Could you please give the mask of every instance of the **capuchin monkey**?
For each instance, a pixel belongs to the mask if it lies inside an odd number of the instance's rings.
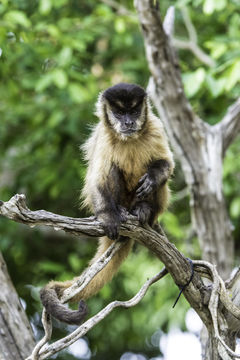
[[[111,260],[89,283],[83,290],[70,300],[74,302],[80,301],[79,310],[74,311],[65,307],[59,300],[64,290],[72,285],[74,280],[63,282],[50,282],[40,293],[41,300],[48,313],[59,320],[71,324],[80,324],[88,311],[84,300],[96,294],[106,283],[110,281],[131,249],[133,240],[119,235],[119,226],[127,220],[128,213],[135,215],[141,224],[147,224],[153,227],[161,213],[167,208],[169,200],[169,191],[167,182],[173,172],[174,165],[173,158],[161,121],[153,114],[146,91],[138,85],[125,83],[120,83],[109,88],[100,94],[96,106],[96,114],[99,120],[90,137],[83,146],[85,157],[88,163],[88,168],[82,195],[84,200],[83,204],[93,212],[101,223],[105,232],[106,236],[100,238],[97,252],[90,264],[94,263],[107,249],[114,241],[119,240],[126,241],[126,245],[119,250]]]

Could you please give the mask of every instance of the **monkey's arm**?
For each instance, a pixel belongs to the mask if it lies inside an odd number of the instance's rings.
[[[116,165],[112,165],[112,166],[108,175],[106,182],[101,185],[96,186],[93,192],[92,196],[92,200],[95,214],[101,223],[106,234],[111,240],[116,240],[118,237],[118,230],[121,223],[127,220],[127,211],[120,205],[121,201],[121,195],[124,190],[124,185],[123,176],[120,171]]]
[[[165,184],[170,176],[172,172],[172,168],[171,164],[168,160],[162,159],[154,161],[149,165],[147,172],[143,175],[138,184],[139,186],[136,191],[136,196],[139,200],[143,200],[147,198],[149,194],[153,193],[159,187]]]

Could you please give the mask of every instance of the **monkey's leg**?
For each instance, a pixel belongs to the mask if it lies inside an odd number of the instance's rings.
[[[169,199],[169,189],[167,183],[163,183],[165,184],[159,186],[156,190],[151,193],[143,200],[139,200],[137,195],[132,207],[131,213],[136,216],[141,224],[145,224],[147,223],[151,226],[156,223],[159,215],[165,211],[168,205]]]

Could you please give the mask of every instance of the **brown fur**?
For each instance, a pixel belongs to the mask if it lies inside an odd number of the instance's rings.
[[[147,116],[147,121],[143,128],[135,135],[126,139],[116,132],[105,119],[110,113],[109,106],[101,94],[97,104],[97,115],[100,121],[93,130],[92,134],[83,147],[88,166],[85,182],[82,194],[83,200],[83,205],[88,207],[92,212],[98,209],[103,209],[103,215],[99,215],[98,218],[104,220],[107,215],[104,213],[105,205],[99,194],[99,189],[108,183],[112,192],[117,185],[111,178],[111,170],[113,165],[120,169],[127,192],[125,202],[119,205],[125,206],[129,211],[132,198],[132,194],[136,188],[141,177],[147,172],[149,164],[156,160],[161,159],[168,161],[170,168],[167,178],[172,174],[174,165],[173,159],[161,121],[153,114],[147,99],[144,100],[144,104],[142,110]],[[97,293],[104,285],[106,282],[110,281],[122,262],[126,257],[131,249],[132,245],[132,240],[128,239],[126,244],[113,258],[104,269],[99,272],[83,290],[71,300],[76,302],[80,299],[86,299]],[[158,215],[166,209],[169,201],[169,190],[166,182],[157,188],[158,205],[154,220],[156,222]],[[106,237],[100,238],[98,250],[94,258],[92,259],[91,264],[95,262],[111,244],[113,240]],[[51,282],[46,288],[55,289],[58,295],[62,294],[63,290],[71,286],[74,280],[65,282]]]

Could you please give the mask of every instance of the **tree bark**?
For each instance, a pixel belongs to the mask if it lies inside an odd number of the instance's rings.
[[[211,126],[206,123],[195,114],[185,95],[180,73],[178,57],[171,43],[171,29],[164,31],[164,26],[161,20],[157,3],[150,0],[135,0],[135,6],[137,10],[145,44],[146,55],[152,77],[149,82],[148,91],[166,129],[173,148],[182,166],[186,182],[190,190],[190,203],[192,223],[197,234],[202,252],[202,258],[216,265],[223,279],[227,279],[232,271],[234,256],[234,245],[230,220],[226,208],[222,185],[222,161],[227,148],[240,131],[240,104],[239,100],[229,108],[225,117],[218,125]],[[228,355],[221,354],[221,349],[216,349],[217,341],[209,327],[207,342],[203,343],[203,359],[209,360],[227,358]],[[225,342],[234,348],[235,335],[228,333],[222,333]]]
[[[186,181],[190,189],[191,197],[190,201],[192,221],[199,239],[203,259],[217,265],[219,273],[225,280],[230,274],[233,263],[233,240],[230,221],[226,209],[222,188],[222,168],[223,144],[222,131],[216,127],[212,127],[203,121],[194,113],[190,104],[185,95],[181,78],[178,59],[169,37],[165,34],[158,10],[150,0],[137,0],[135,3],[138,13],[144,39],[147,59],[152,76],[148,89],[151,97],[168,133],[173,148],[182,166]]]
[[[32,350],[35,344],[32,330],[23,308],[7,271],[7,268],[1,253],[0,254],[0,285],[1,283],[0,292],[0,360],[22,360],[26,358]]]

